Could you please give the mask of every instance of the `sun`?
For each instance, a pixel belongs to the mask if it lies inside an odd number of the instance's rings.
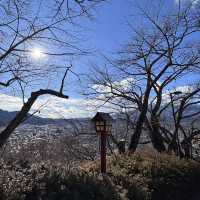
[[[44,57],[45,57],[45,55],[42,50],[41,48],[36,47],[31,50],[31,54],[32,58],[36,59],[40,59]]]

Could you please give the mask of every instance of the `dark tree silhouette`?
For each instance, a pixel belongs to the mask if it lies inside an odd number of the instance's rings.
[[[66,0],[59,1],[55,0],[46,1],[38,0],[33,1],[25,0],[2,0],[0,3],[0,13],[1,17],[0,28],[0,38],[1,42],[0,47],[0,90],[6,89],[6,91],[14,90],[17,92],[21,91],[23,99],[23,105],[21,109],[15,117],[0,134],[0,148],[4,145],[10,135],[21,122],[23,122],[32,106],[39,96],[47,94],[67,99],[68,95],[63,94],[66,76],[72,69],[66,61],[74,57],[86,54],[87,53],[78,42],[81,38],[75,35],[72,29],[80,20],[80,18],[91,16],[91,9],[101,1],[92,0],[90,1]],[[44,50],[40,53],[44,56],[48,56],[47,61],[34,62],[31,56],[34,44],[41,46],[45,46]],[[57,89],[53,83],[58,83],[58,74],[64,74],[63,79],[62,77],[60,88]],[[25,100],[28,95],[30,95],[29,100]]]
[[[166,101],[166,97],[170,90],[174,91],[174,85],[179,86],[178,84],[191,77],[199,73],[200,66],[199,41],[198,35],[200,30],[198,3],[195,8],[193,3],[184,4],[180,1],[175,10],[168,10],[163,12],[161,7],[152,9],[148,8],[148,11],[138,5],[137,7],[143,18],[143,27],[140,29],[130,24],[130,28],[133,33],[131,40],[119,53],[119,58],[115,59],[107,59],[108,62],[104,68],[94,67],[94,71],[90,78],[90,89],[88,94],[105,103],[119,104],[124,101],[136,108],[134,113],[138,113],[134,131],[131,138],[129,149],[132,153],[136,151],[142,132],[144,128],[148,130],[147,132],[155,149],[160,152],[171,150],[178,154],[179,143],[178,138],[183,107],[181,104],[185,104],[190,96],[193,96],[195,90],[199,90],[198,82],[200,78],[190,85],[194,88],[191,92],[182,94],[181,99],[180,107],[175,114],[176,121],[173,131],[166,129],[161,122],[161,113],[165,112],[164,106]],[[166,104],[171,105],[172,101]]]

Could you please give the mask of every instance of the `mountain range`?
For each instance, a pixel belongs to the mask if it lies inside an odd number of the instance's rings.
[[[86,120],[86,118],[81,119],[65,119],[59,118],[61,119],[44,118],[37,116],[32,115],[28,115],[27,119],[21,124],[41,125],[53,124],[58,125],[64,125],[73,121],[79,121],[77,120],[84,121]],[[0,126],[5,126],[7,124],[15,117],[18,112],[16,111],[11,112],[0,109]]]
[[[34,115],[30,115],[30,113],[27,117],[27,118],[22,124],[41,125],[45,125],[52,124],[57,125],[64,126],[67,124],[71,124],[76,123],[74,124],[84,123],[88,123],[90,120],[90,118],[70,118],[72,119],[58,118],[55,119],[51,118],[45,118]],[[0,127],[3,126],[4,126],[10,122],[16,115],[19,112],[15,111],[7,111],[0,109]],[[200,111],[200,105],[192,105],[194,106],[190,106],[185,113],[187,115],[191,115],[189,114],[194,113]],[[165,112],[165,118],[167,118],[169,123],[172,119],[172,113],[171,108],[168,108]],[[124,117],[124,115],[121,116],[121,114],[115,114],[114,117],[116,119],[123,119]],[[194,119],[190,118],[186,118],[188,119],[184,120],[184,123],[189,123]],[[133,117],[137,115],[138,114],[137,111],[135,111],[130,113]]]

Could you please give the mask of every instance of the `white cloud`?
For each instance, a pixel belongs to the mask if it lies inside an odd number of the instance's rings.
[[[177,87],[171,91],[169,92],[174,92],[179,91],[183,93],[188,93],[192,91],[193,91],[193,87],[188,85],[184,85],[186,86],[181,86]]]
[[[95,115],[94,114],[95,110],[91,108],[90,104],[94,104],[95,103],[90,100],[80,99],[62,99],[57,97],[49,96],[47,94],[47,96],[37,99],[32,108],[30,112],[33,112],[39,109],[40,113],[35,114],[41,117],[56,118],[63,118],[61,117],[70,118],[87,117]],[[1,98],[0,105],[0,109],[10,111],[16,111],[20,110],[23,104],[22,103],[22,99],[18,97],[8,95],[4,94],[0,94],[0,100]]]
[[[192,4],[196,4],[200,1],[198,0],[175,0],[176,3],[183,2],[191,2]]]
[[[163,94],[163,102],[164,104],[169,102],[171,101],[170,97],[170,93],[172,94],[176,92],[180,92],[184,94],[185,93],[191,93],[189,92],[193,91],[193,87],[188,85],[184,85],[186,86],[179,86],[173,89],[169,90],[164,93]]]
[[[19,108],[23,105],[22,103],[22,99],[18,97],[11,96],[4,94],[0,94],[0,109],[10,111],[14,111],[19,110]]]
[[[112,82],[112,88],[115,93],[118,93],[118,90],[116,89],[120,89],[121,91],[123,90],[124,92],[130,90],[132,86],[135,82],[135,79],[131,78],[133,77],[128,77],[128,78],[120,80],[121,81],[116,81]],[[97,92],[102,93],[111,93],[111,87],[107,86],[99,85],[96,84],[91,87],[97,91]]]
[[[47,95],[40,98],[38,98],[35,103],[34,103],[30,112],[31,113],[32,113],[39,110],[40,112],[35,114],[35,115],[46,118],[79,118],[90,117],[94,116],[97,111],[108,112],[113,112],[113,105],[106,103],[105,107],[101,107],[102,103],[104,103],[100,100],[90,99],[80,99],[76,98],[62,99],[54,96],[48,95]],[[19,111],[21,108],[23,104],[22,103],[22,99],[18,97],[8,95],[0,93],[0,109],[10,111]]]
[[[61,117],[69,118],[73,118],[88,117],[93,115],[95,113],[94,112],[89,105],[91,103],[87,100],[83,99],[63,99],[56,97],[50,96],[48,96],[40,100],[40,98],[34,106],[33,109],[35,109],[44,102],[47,102],[47,105],[43,106],[45,107],[41,109],[40,116],[44,117],[57,118],[63,118]]]

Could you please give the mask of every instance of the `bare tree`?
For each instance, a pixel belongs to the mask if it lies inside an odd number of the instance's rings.
[[[67,74],[72,70],[69,66],[69,61],[76,56],[83,55],[87,53],[78,42],[81,38],[72,31],[72,28],[76,26],[81,17],[88,17],[91,10],[99,1],[92,1],[64,0],[60,1],[54,0],[47,1],[11,0],[4,0],[0,2],[0,13],[1,17],[0,28],[0,38],[1,42],[0,47],[0,89],[3,90],[10,91],[14,89],[17,93],[21,92],[23,100],[23,105],[21,109],[15,117],[0,134],[0,147],[3,146],[10,135],[14,130],[26,117],[32,106],[39,96],[48,94],[67,99],[69,96],[64,94],[64,87]],[[45,48],[41,50],[33,50],[34,45]],[[61,83],[59,88],[55,87],[54,83],[60,80]],[[37,54],[37,61],[30,57],[33,53]],[[40,56],[45,56],[44,60],[40,59]],[[27,95],[31,96],[26,100]],[[64,74],[62,78],[59,74]],[[42,84],[44,88],[40,88]]]
[[[169,102],[163,105],[159,112],[160,122],[160,128],[164,134],[163,138],[164,138],[168,147],[169,152],[173,151],[177,155],[181,157],[192,158],[192,141],[196,136],[200,134],[198,122],[200,116],[199,103],[199,93],[200,91],[199,84],[188,87],[188,91],[183,92],[179,91],[174,92],[169,94],[171,97]],[[162,120],[164,113],[171,104],[172,110],[171,114],[173,116],[168,118],[169,123],[166,123],[166,120]],[[177,97],[172,98],[174,93],[175,93]]]
[[[133,152],[135,151],[139,142],[143,128],[148,128],[148,133],[153,145],[159,152],[166,151],[168,146],[174,146],[174,139],[167,141],[169,133],[163,130],[160,120],[160,115],[165,100],[164,95],[170,88],[172,89],[177,82],[183,81],[187,78],[196,75],[199,71],[200,58],[199,51],[199,38],[196,37],[200,30],[198,10],[194,8],[193,4],[182,5],[180,1],[175,10],[163,13],[159,10],[156,14],[147,12],[146,10],[138,6],[139,10],[142,15],[145,26],[140,29],[130,25],[133,35],[130,41],[119,53],[120,58],[112,60],[108,60],[107,68],[101,69],[96,68],[90,80],[90,85],[93,84],[88,93],[102,101],[107,102],[118,102],[123,100],[133,107],[137,107],[135,111],[139,113],[136,121],[135,128],[130,141],[129,150]],[[177,134],[177,129],[172,134],[172,138],[175,138]],[[178,148],[176,146],[174,150]]]

